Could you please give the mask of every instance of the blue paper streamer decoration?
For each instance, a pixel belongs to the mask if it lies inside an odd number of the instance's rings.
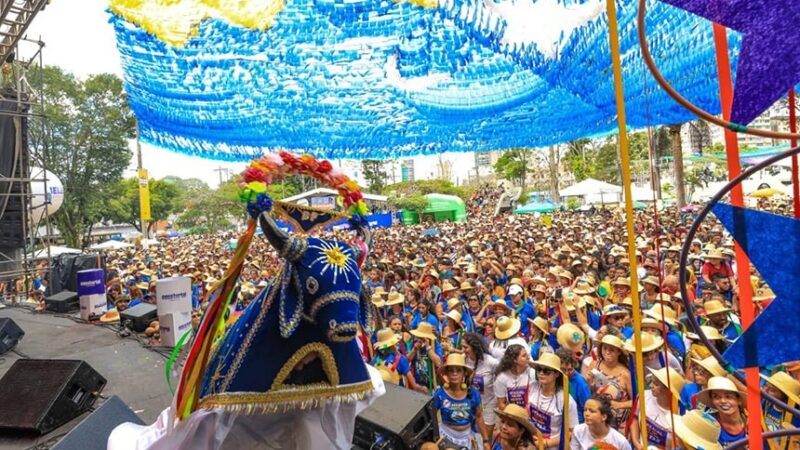
[[[182,46],[169,45],[123,17],[112,14],[130,105],[138,118],[142,141],[180,152],[218,160],[247,161],[269,149],[288,148],[331,159],[395,158],[452,151],[486,151],[522,147],[534,148],[617,131],[607,20],[602,0],[441,0],[433,9],[391,0],[288,0],[267,29],[261,30],[234,25],[222,18],[208,18],[197,24],[195,33]],[[692,102],[713,113],[720,112],[711,28],[706,21],[685,11],[651,0],[647,19],[648,39],[655,59],[665,76]],[[642,62],[635,30],[636,0],[618,1],[628,121],[632,128],[684,122],[696,118],[661,91]],[[739,37],[731,34],[734,64]]]
[[[800,333],[791,321],[800,316],[800,271],[796,262],[797,256],[800,252],[800,220],[764,212],[719,203],[711,210],[745,252],[776,296],[775,300],[762,312],[745,332],[726,351],[723,356],[734,368],[766,367],[800,359]]]

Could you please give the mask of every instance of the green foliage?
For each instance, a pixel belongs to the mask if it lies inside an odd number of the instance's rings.
[[[580,205],[580,201],[575,197],[568,197],[565,203],[565,207],[570,210],[574,210],[578,208]]]
[[[511,149],[503,153],[494,165],[495,172],[502,178],[524,185],[525,180],[530,169],[529,163],[530,159],[528,154],[528,150],[522,149]]]
[[[664,197],[670,197],[674,198],[676,195],[675,190],[675,186],[670,182],[664,182],[662,185],[662,193]]]
[[[135,119],[128,106],[122,82],[118,77],[110,74],[100,74],[81,80],[57,67],[48,66],[41,70],[33,69],[28,78],[37,81],[41,75],[44,84],[40,94],[46,99],[42,108],[38,98],[32,98],[32,112],[46,116],[43,130],[39,127],[29,127],[30,144],[36,151],[47,147],[46,162],[49,170],[56,174],[64,184],[65,196],[63,205],[52,218],[68,246],[81,247],[86,244],[93,224],[108,219],[110,194],[128,166],[131,158],[128,142],[135,134]]]
[[[401,197],[392,197],[389,202],[397,209],[414,211],[419,212],[423,211],[428,205],[428,199],[423,195],[411,195],[413,196]]]
[[[530,198],[529,194],[526,192],[522,192],[519,198],[516,202],[517,205],[523,205],[527,204]]]
[[[362,160],[362,167],[364,178],[367,183],[368,192],[382,192],[385,186],[386,186],[385,181],[388,175],[383,160]]]
[[[706,147],[706,148],[702,150],[702,154],[707,155],[720,155],[725,153],[725,148],[724,144],[720,143],[715,143],[710,146],[711,147]]]
[[[131,178],[118,181],[110,191],[110,197],[108,201],[108,218],[117,223],[125,223],[130,224],[139,229],[140,208],[138,179]],[[150,197],[151,221],[148,225],[149,231],[155,222],[168,219],[169,215],[181,209],[181,194],[177,185],[170,181],[150,179],[149,183]]]
[[[190,200],[182,214],[176,220],[176,226],[189,232],[205,233],[214,232],[230,228],[236,220],[244,218],[245,208],[238,198],[238,191],[237,180],[231,179],[214,190],[208,189],[196,193],[194,198]]]
[[[420,180],[412,182],[406,181],[384,187],[383,193],[391,197],[398,198],[408,197],[435,193],[458,196],[464,200],[467,200],[468,190],[462,187],[456,186],[449,180],[435,179],[430,180]]]

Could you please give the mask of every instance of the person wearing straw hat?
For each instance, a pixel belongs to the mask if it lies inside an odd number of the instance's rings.
[[[442,333],[442,340],[443,346],[447,353],[455,352],[462,353],[462,342],[464,330],[462,322],[462,313],[453,307],[445,315],[445,324]]]
[[[679,403],[680,393],[685,382],[682,376],[674,371],[670,371],[666,368],[655,370],[647,368],[652,380],[650,389],[645,391],[645,406],[647,433],[647,444],[642,444],[638,416],[638,410],[634,415],[637,419],[631,421],[631,435],[634,448],[640,450],[652,446],[658,449],[666,449],[671,447],[673,441],[671,436],[672,424],[672,415],[682,412],[684,408]]]
[[[620,338],[611,334],[605,334],[599,342],[598,359],[594,365],[588,373],[587,381],[590,385],[594,394],[608,398],[611,402],[614,412],[613,427],[619,431],[623,431],[630,414],[632,405],[633,391],[632,375],[629,368],[628,359],[628,350]]]
[[[434,327],[429,322],[420,322],[417,328],[413,329],[410,333],[413,337],[412,346],[408,348],[407,355],[409,362],[413,368],[413,373],[415,382],[419,387],[418,391],[429,394],[434,390],[437,384],[436,372],[443,359],[443,352],[441,344],[436,335]]]
[[[516,344],[512,344],[507,349],[503,356],[500,360],[495,371],[494,391],[498,407],[502,409],[508,404],[512,403],[526,408],[528,401],[530,386],[535,377],[535,373],[531,367],[531,362],[527,349],[520,345]]]
[[[642,313],[646,316],[667,325],[665,334],[662,327],[659,334],[667,342],[668,348],[680,358],[684,358],[686,353],[686,346],[683,337],[675,330],[680,324],[677,314],[671,306],[656,304]]]
[[[689,411],[683,415],[673,415],[674,430],[678,441],[678,449],[683,450],[723,450],[723,446],[719,444],[721,430],[719,424],[708,414],[698,409]]]
[[[603,323],[612,325],[619,329],[622,334],[626,339],[630,339],[633,335],[633,329],[629,324],[629,315],[627,310],[619,305],[608,304],[603,311],[603,315],[601,319]]]
[[[446,382],[433,393],[433,404],[439,415],[439,435],[446,441],[446,445],[453,445],[472,450],[480,450],[484,441],[488,447],[490,437],[483,423],[481,398],[478,390],[469,384],[469,379],[472,373],[472,369],[467,363],[463,354],[454,353],[450,355],[440,368]]]
[[[716,358],[712,356],[701,358],[692,358],[690,367],[691,371],[690,379],[694,381],[685,383],[680,393],[680,401],[686,408],[699,409],[705,409],[707,405],[698,403],[697,398],[698,393],[707,388],[708,382],[712,377],[726,377],[726,372],[720,365]]]
[[[493,433],[496,420],[494,411],[497,401],[494,390],[495,371],[500,362],[488,353],[488,348],[480,335],[473,333],[467,333],[464,335],[463,348],[467,363],[472,369],[472,386],[476,388],[480,394],[482,403],[484,407],[483,416],[483,421],[490,437]]]
[[[791,377],[787,372],[776,372],[768,377],[763,374],[759,375],[766,381],[764,388],[767,393],[792,406],[800,405],[800,382]],[[779,408],[762,398],[763,428],[765,432],[778,430],[784,428],[800,428],[800,417],[796,417],[789,413]],[[800,447],[800,438],[796,437],[792,437],[792,439],[782,438],[775,441],[776,445],[771,448],[784,450],[790,448],[795,449]]]
[[[519,336],[520,326],[520,321],[516,318],[505,316],[501,316],[496,318],[494,333],[494,339],[489,346],[490,353],[497,359],[502,359],[507,349],[510,345],[516,344],[520,345],[525,349],[527,354],[530,354],[530,349],[527,343],[523,337]]]
[[[731,309],[723,305],[721,301],[717,300],[711,300],[705,302],[703,307],[707,321],[704,325],[709,325],[715,328],[727,339],[732,341],[738,338],[742,333],[742,329],[740,325],[731,320],[730,315]]]
[[[714,275],[719,274],[729,278],[733,287],[735,285],[734,278],[734,274],[730,265],[725,262],[725,257],[722,253],[722,249],[712,249],[704,257],[704,263],[701,270],[702,282],[704,284],[713,285],[713,281]]]
[[[590,450],[603,448],[607,449],[612,448],[619,450],[631,450],[631,446],[625,436],[611,426],[613,421],[613,412],[610,401],[604,397],[591,397],[586,402],[584,409],[584,420],[574,428],[570,442],[570,450]],[[601,448],[599,444],[605,444]]]
[[[409,377],[410,369],[410,365],[406,357],[399,352],[397,346],[400,339],[391,328],[383,328],[376,333],[376,341],[373,345],[375,351],[375,355],[371,365],[379,371],[384,381],[418,390],[413,377]]]
[[[675,355],[670,352],[663,352],[664,340],[659,336],[653,335],[644,331],[641,335],[641,349],[645,366],[654,369],[660,369],[669,364],[670,369],[674,370],[683,376],[684,372],[681,363]],[[632,338],[625,342],[625,350],[632,354],[636,352],[634,345],[634,339]]]
[[[528,408],[531,421],[541,433],[542,442],[534,442],[535,445],[541,444],[545,449],[558,449],[561,439],[561,434],[562,421],[571,430],[578,425],[578,418],[576,401],[570,396],[565,376],[562,371],[560,358],[553,353],[545,353],[532,363],[535,369],[535,380],[531,382],[528,398]]]
[[[426,300],[420,299],[417,304],[417,308],[413,315],[409,326],[414,329],[418,327],[420,323],[425,322],[429,323],[434,329],[439,330],[440,323],[437,317],[431,312],[431,304]]]
[[[529,344],[531,351],[531,357],[534,359],[538,359],[539,355],[544,352],[553,352],[554,350],[549,340],[549,323],[545,318],[538,316],[532,319],[528,317],[527,321],[531,324],[530,331],[531,329]]]
[[[725,377],[712,377],[709,381],[706,389],[697,394],[697,401],[706,405],[714,411],[711,415],[717,420],[721,429],[718,442],[723,446],[745,438],[747,434],[746,420],[747,414],[745,409],[746,399],[746,394],[738,390],[734,382]]]
[[[494,438],[491,444],[491,450],[510,450],[527,449],[539,432],[530,421],[526,409],[515,404],[509,404],[503,409],[495,408],[494,412],[500,419],[499,431]]]

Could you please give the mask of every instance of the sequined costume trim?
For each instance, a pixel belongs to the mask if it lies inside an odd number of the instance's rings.
[[[357,331],[357,323],[346,323],[344,324],[333,324],[327,332],[327,336],[330,341],[342,343],[343,342],[348,342],[352,340],[356,337]]]
[[[339,375],[334,356],[329,347],[324,344],[318,342],[314,342],[305,345],[296,351],[283,365],[276,376],[270,389],[270,391],[299,388],[304,386],[285,385],[284,382],[299,363],[310,354],[315,353],[321,359],[323,369],[329,381],[329,386],[334,387],[339,385]]]
[[[317,312],[329,304],[340,301],[352,301],[358,303],[359,298],[353,291],[335,291],[319,297],[312,305],[308,314],[311,319],[316,320]]]

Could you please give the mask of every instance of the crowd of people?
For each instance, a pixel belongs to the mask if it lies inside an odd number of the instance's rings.
[[[373,246],[363,269],[363,284],[377,311],[374,332],[360,331],[358,341],[365,361],[380,370],[384,380],[431,396],[440,415],[440,435],[451,448],[556,449],[568,435],[571,449],[609,448],[626,449],[715,449],[747,437],[745,389],[721,367],[695,334],[687,331],[686,310],[678,287],[678,255],[694,216],[690,213],[664,209],[658,226],[648,212],[637,212],[635,232],[639,298],[634,298],[622,211],[599,209],[591,213],[555,212],[547,227],[539,216],[472,214],[465,223],[435,223],[436,233],[429,233],[431,225],[401,226],[373,230]],[[155,302],[156,279],[180,275],[192,277],[194,306],[200,312],[206,291],[224,272],[236,246],[233,233],[210,236],[188,236],[161,241],[159,245],[106,252],[108,305],[122,310],[141,302]],[[732,243],[718,223],[708,220],[691,243],[688,272],[690,305],[703,322],[703,332],[721,352],[741,334],[739,292]],[[245,262],[236,308],[242,311],[275,276],[281,262],[265,239],[255,239]],[[765,371],[765,389],[785,401],[800,402],[800,363],[789,362]],[[633,310],[636,301],[642,312],[641,350],[646,365],[646,379],[638,381],[633,363],[634,348]],[[799,422],[771,404],[763,403],[764,430],[773,430]],[[772,292],[754,269],[750,281],[759,310],[772,301]],[[38,302],[45,275],[30,281],[30,295]],[[638,409],[638,385],[645,384],[645,411]],[[797,448],[798,442],[784,438],[775,448]],[[641,413],[647,428],[646,441],[641,438]],[[491,202],[472,202],[476,210],[486,209]]]

